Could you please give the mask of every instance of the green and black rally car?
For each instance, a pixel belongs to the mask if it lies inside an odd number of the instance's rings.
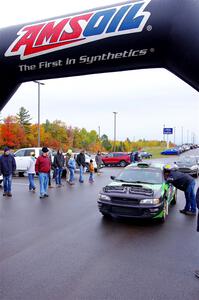
[[[132,164],[126,167],[117,177],[111,176],[112,182],[103,188],[99,195],[98,203],[99,211],[106,217],[121,217],[151,219],[158,219],[163,222],[168,214],[168,209],[170,204],[176,204],[176,199],[177,191],[175,187],[165,182],[163,174],[163,164],[141,162],[136,164]]]

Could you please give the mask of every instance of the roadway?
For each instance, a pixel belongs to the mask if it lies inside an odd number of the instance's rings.
[[[28,191],[27,178],[14,178],[13,187],[13,198],[0,197],[0,299],[7,300],[106,300],[112,299],[117,300],[163,300],[168,299],[199,300],[199,280],[194,277],[193,270],[199,267],[199,235],[196,231],[196,218],[180,214],[178,210],[184,207],[184,194],[178,191],[178,201],[176,206],[171,208],[166,224],[160,224],[149,222],[138,222],[119,220],[104,220],[98,211],[96,201],[100,190],[110,179],[110,175],[115,175],[122,169],[118,168],[105,168],[100,176],[96,175],[94,184],[89,184],[87,174],[83,185],[78,182],[72,187],[64,183],[64,187],[49,189],[49,198],[39,199],[38,192],[34,194]]]

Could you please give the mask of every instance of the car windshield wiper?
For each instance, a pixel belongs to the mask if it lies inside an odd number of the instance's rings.
[[[138,181],[131,181],[131,183],[135,183],[148,184],[161,184],[159,183],[150,182]]]
[[[125,180],[115,178],[114,180],[116,181],[123,182],[128,182]]]

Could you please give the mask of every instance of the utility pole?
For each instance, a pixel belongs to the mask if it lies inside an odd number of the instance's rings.
[[[40,82],[36,80],[32,82],[37,83],[38,87],[38,147],[40,147],[40,85],[45,85],[45,84]]]
[[[174,147],[175,145],[176,133],[176,127],[173,128],[174,132]]]
[[[113,148],[113,152],[115,152],[116,140],[116,116],[118,112],[113,112],[114,116],[114,141]]]
[[[100,140],[101,135],[100,130],[100,126],[98,126],[98,134]]]
[[[181,143],[183,146],[183,125],[181,128]]]

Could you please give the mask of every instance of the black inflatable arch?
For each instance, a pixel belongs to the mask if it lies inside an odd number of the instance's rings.
[[[21,84],[28,81],[81,75],[88,74],[137,69],[162,67],[167,69],[182,79],[194,88],[199,91],[199,0],[133,0],[127,2],[87,11],[26,24],[0,29],[0,70],[1,76],[0,99],[0,110],[2,109]]]

